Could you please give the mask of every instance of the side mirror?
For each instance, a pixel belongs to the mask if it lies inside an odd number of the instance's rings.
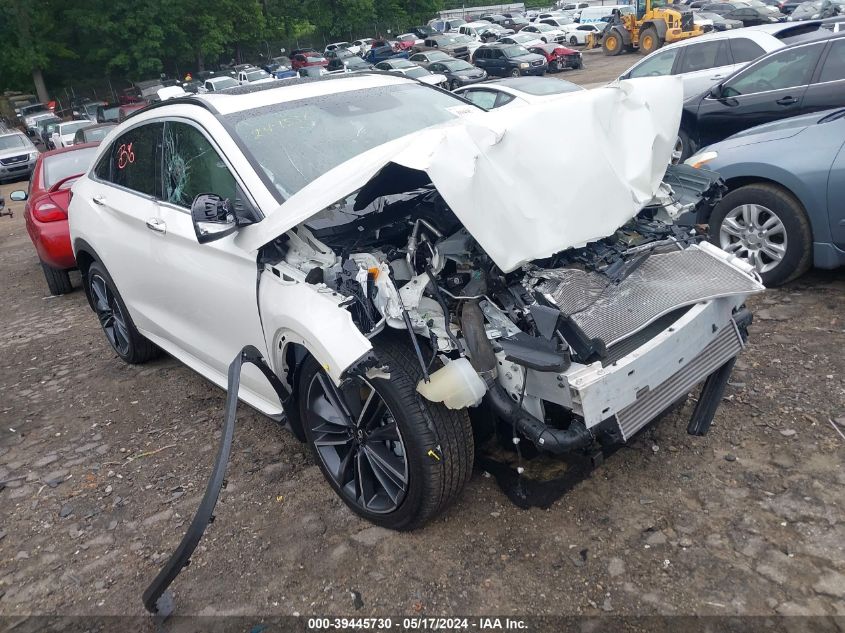
[[[715,99],[720,99],[722,96],[722,84],[717,84],[710,89],[708,96]]]
[[[202,244],[220,239],[233,233],[237,228],[237,221],[228,199],[224,199],[215,194],[200,194],[195,197],[191,207],[191,214],[198,242]]]
[[[22,190],[16,190],[9,193],[10,200],[18,202],[26,201],[28,196],[26,192]]]

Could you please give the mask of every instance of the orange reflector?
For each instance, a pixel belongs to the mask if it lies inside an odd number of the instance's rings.
[[[373,267],[368,269],[368,274],[371,275],[374,281],[378,278],[380,271],[380,269],[376,267]]]

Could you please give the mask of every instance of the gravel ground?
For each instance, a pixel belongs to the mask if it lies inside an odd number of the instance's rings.
[[[216,516],[189,567],[173,586],[181,614],[586,614],[804,614],[845,616],[844,440],[828,419],[845,429],[845,271],[813,272],[784,289],[770,291],[750,302],[756,320],[710,435],[700,439],[684,433],[691,404],[650,427],[547,509],[521,510],[511,504],[491,477],[477,470],[457,505],[424,529],[402,535],[371,526],[352,515],[333,494],[303,446],[273,422],[242,406],[228,476]],[[224,393],[170,357],[144,366],[126,366],[112,353],[81,291],[51,299],[24,226],[21,204],[11,203],[15,218],[0,217],[0,394],[0,614],[141,614],[141,593],[180,539],[202,495],[220,433]],[[542,458],[532,463],[532,470],[561,471],[561,461]],[[5,194],[22,184],[2,186]]]

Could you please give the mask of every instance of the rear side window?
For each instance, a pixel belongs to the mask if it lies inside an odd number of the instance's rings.
[[[752,61],[766,53],[758,44],[747,38],[734,38],[728,39],[734,63],[744,63]]]
[[[504,93],[499,93],[496,99],[495,106],[497,108],[502,106],[514,100],[515,97],[512,95]]]
[[[112,158],[111,154],[112,150],[111,149],[102,155],[93,172],[97,178],[107,182],[111,180],[111,172]]]
[[[688,73],[725,66],[729,64],[727,53],[727,46],[725,40],[693,44],[685,47],[683,56],[679,65],[677,73]]]
[[[832,43],[827,57],[820,73],[819,82],[825,82],[836,81],[845,79],[845,40],[837,39]]]
[[[156,196],[158,192],[160,152],[163,128],[163,123],[152,123],[131,129],[116,139],[109,154],[111,158],[111,176],[109,180],[115,184],[146,195]]]

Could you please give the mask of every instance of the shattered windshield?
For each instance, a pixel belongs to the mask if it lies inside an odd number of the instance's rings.
[[[352,158],[378,146],[421,129],[451,120],[457,116],[451,109],[467,106],[465,102],[443,92],[415,83],[404,83],[360,90],[341,92],[238,112],[225,117],[252,157],[256,168],[262,170],[283,197],[288,197],[331,169]]]

